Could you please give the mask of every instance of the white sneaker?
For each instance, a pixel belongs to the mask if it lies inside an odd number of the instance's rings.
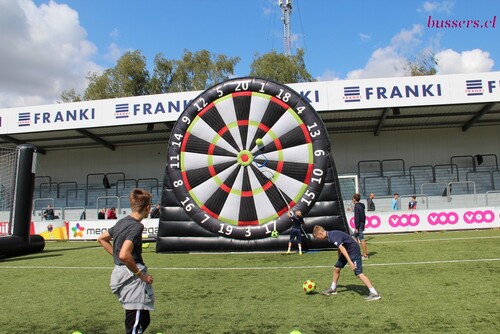
[[[371,301],[380,300],[381,298],[382,297],[378,294],[371,293],[366,297],[365,298],[366,301]]]

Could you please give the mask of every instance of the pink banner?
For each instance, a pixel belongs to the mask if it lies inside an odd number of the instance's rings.
[[[414,231],[453,230],[458,230],[492,228],[496,228],[500,227],[500,208],[486,207],[473,209],[467,208],[461,209],[439,210],[410,210],[412,211],[371,212],[366,214],[365,234],[374,233],[409,232]],[[350,229],[354,229],[354,218],[351,212],[348,216]]]

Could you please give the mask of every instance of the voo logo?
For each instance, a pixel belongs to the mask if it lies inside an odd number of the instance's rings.
[[[450,213],[444,212],[433,212],[428,215],[427,219],[429,224],[434,226],[439,224],[440,225],[444,225],[449,224],[453,225],[457,223],[459,219],[459,215],[455,212],[448,212]]]
[[[479,223],[490,223],[494,221],[495,215],[491,210],[481,211],[482,210],[478,210],[476,211],[468,211],[464,213],[463,217],[464,221],[468,224]]]
[[[416,226],[420,223],[420,219],[418,215],[409,214],[403,214],[401,215],[391,215],[389,218],[389,222],[390,226],[395,227],[399,227]]]
[[[381,224],[381,220],[379,216],[366,216],[365,229],[370,228],[378,228]],[[355,226],[354,217],[351,217],[349,224],[351,228],[355,229]]]

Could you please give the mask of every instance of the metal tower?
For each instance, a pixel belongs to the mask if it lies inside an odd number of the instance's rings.
[[[279,0],[279,6],[281,7],[282,13],[282,18],[284,25],[284,54],[287,56],[291,56],[291,43],[290,22],[290,18],[292,7],[292,0]]]

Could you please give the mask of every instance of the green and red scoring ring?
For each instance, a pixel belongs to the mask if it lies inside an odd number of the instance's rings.
[[[243,191],[239,192],[241,197],[249,197],[253,196],[255,192],[268,190],[274,183],[270,180],[259,188],[251,191]],[[220,215],[212,211],[192,195],[192,197],[201,209],[214,218],[219,219]],[[313,144],[306,126],[303,121],[299,126],[305,138],[306,144]],[[192,189],[188,178],[186,170],[182,169],[181,172],[185,188],[190,194]],[[314,164],[309,162],[306,175],[302,183],[307,186],[310,181]],[[290,106],[275,97],[271,97],[271,102],[277,103],[285,109],[290,109],[295,112]],[[189,131],[186,131],[181,145],[181,152],[186,152],[185,149],[190,135]],[[202,117],[204,113],[214,107],[216,103],[212,102],[202,109],[196,117]],[[236,162],[246,166],[250,165],[253,160],[253,156],[246,162],[240,163],[239,159],[241,151],[245,151],[251,154],[249,150],[241,150],[236,158]],[[217,132],[218,136],[216,142],[230,129],[227,124]],[[227,193],[234,191],[220,179],[220,188]],[[280,160],[277,164],[275,171],[281,175],[285,161]],[[213,141],[209,146],[207,156],[213,155],[217,145]],[[279,138],[275,138],[273,141],[277,151],[281,150],[283,147]],[[254,92],[239,92],[230,94],[232,97],[237,96],[250,95]],[[251,123],[247,120],[237,120],[237,126],[247,126]],[[266,133],[270,132],[270,128],[260,122],[258,127]],[[217,173],[212,165],[207,166],[212,177],[217,177]],[[259,225],[259,221],[251,222],[245,221],[245,223],[238,226]],[[278,217],[285,213],[289,209],[285,206],[280,211],[276,213]],[[293,199],[287,204],[291,207],[297,204]]]
[[[189,193],[192,189],[190,185],[186,170],[182,170],[181,173],[185,187],[185,188]],[[306,186],[309,184],[314,164],[310,163],[305,177],[303,182]],[[200,208],[218,220],[219,215],[213,212],[204,205],[202,204]],[[247,162],[240,163],[239,161],[236,162],[245,166],[250,165],[254,158],[251,152],[247,150],[241,150],[240,152],[247,152],[252,155]],[[261,189],[256,189],[252,191],[241,191],[241,197],[248,197],[253,196],[254,192]],[[270,180],[260,187],[264,192],[273,186],[273,182]],[[278,161],[275,171],[281,174],[284,165],[284,161]],[[181,146],[181,151],[185,151],[185,147],[190,134],[189,132],[186,132],[183,142]],[[219,187],[226,192],[229,193],[233,190],[222,181]],[[280,140],[276,137],[273,141],[278,151],[282,149],[282,145]],[[311,142],[309,134],[306,130],[302,123],[301,127],[306,137],[306,141],[309,145]],[[217,173],[212,165],[207,166],[212,177],[217,177]],[[211,143],[207,155],[212,155],[217,144]],[[268,127],[261,123],[258,127],[265,131],[269,131]],[[285,207],[276,214],[280,216],[287,211],[287,207]],[[221,137],[228,129],[227,125],[224,131],[219,131],[218,135]],[[248,121],[238,121],[239,126],[248,124]],[[291,206],[296,205],[295,201],[292,200],[289,204]],[[246,223],[245,225],[254,225]]]

